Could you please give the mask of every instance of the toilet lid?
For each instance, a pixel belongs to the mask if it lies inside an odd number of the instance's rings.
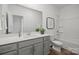
[[[54,40],[56,41],[53,41],[51,42],[58,46],[62,46],[60,45],[64,44],[60,41]]]

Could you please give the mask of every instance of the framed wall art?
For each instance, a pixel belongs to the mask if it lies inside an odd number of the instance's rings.
[[[47,17],[46,20],[46,25],[47,29],[54,29],[55,27],[55,19],[51,17]]]

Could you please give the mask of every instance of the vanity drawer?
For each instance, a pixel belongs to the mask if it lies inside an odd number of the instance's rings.
[[[31,45],[32,43],[33,45],[33,39],[29,40],[28,40],[21,42],[19,42],[19,48],[20,48]]]
[[[43,46],[43,42],[39,42],[39,43],[33,45],[36,46]]]
[[[19,49],[19,55],[33,55],[33,47],[31,46],[27,47],[26,47]]]
[[[0,54],[13,50],[17,49],[17,45],[15,44],[9,44],[11,45],[0,46]]]
[[[44,41],[50,41],[50,37],[49,36],[45,36],[47,37],[44,37]]]
[[[13,51],[9,52],[2,55],[17,55],[17,51]]]
[[[37,39],[34,39],[33,43],[34,41],[34,43],[43,42],[43,38],[35,38]]]

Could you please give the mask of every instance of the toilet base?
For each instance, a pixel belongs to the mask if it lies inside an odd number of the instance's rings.
[[[61,52],[61,47],[55,46],[52,47],[52,48],[57,51],[60,52]]]

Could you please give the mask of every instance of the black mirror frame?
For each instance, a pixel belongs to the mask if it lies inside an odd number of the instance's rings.
[[[54,29],[55,27],[55,19],[51,17],[47,17],[46,20],[46,28],[49,29]],[[49,19],[52,19],[53,23],[51,28],[48,27],[49,22],[48,24]]]

